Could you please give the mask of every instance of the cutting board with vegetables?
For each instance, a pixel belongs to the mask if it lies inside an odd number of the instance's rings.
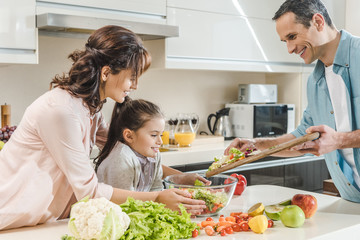
[[[264,150],[257,154],[234,162],[206,172],[206,177],[210,177],[223,172],[237,167],[245,164],[250,163],[268,156],[286,149],[290,148],[308,141],[311,141],[319,138],[320,134],[319,132],[315,132],[313,133],[307,134],[298,138],[283,143]]]

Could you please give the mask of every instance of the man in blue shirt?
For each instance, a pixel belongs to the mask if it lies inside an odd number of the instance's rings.
[[[297,156],[307,153],[318,155],[324,155],[330,173],[335,185],[339,191],[342,198],[356,202],[360,202],[360,180],[359,176],[360,168],[360,67],[360,39],[343,30],[339,32],[335,27],[323,3],[319,0],[287,0],[280,7],[273,18],[276,22],[276,29],[281,41],[285,42],[289,53],[297,54],[308,64],[318,60],[315,68],[308,80],[307,87],[308,104],[300,124],[294,132],[275,138],[239,139],[235,139],[225,151],[226,154],[232,146],[243,150],[249,147],[255,147],[260,150],[268,148],[311,132],[320,132],[320,138],[314,141],[305,143],[289,150],[280,152],[276,156]]]

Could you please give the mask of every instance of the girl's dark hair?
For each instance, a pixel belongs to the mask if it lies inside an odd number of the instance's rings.
[[[123,132],[125,129],[129,129],[135,131],[143,127],[146,122],[157,117],[164,118],[164,116],[159,107],[155,104],[145,100],[141,99],[133,100],[129,97],[126,97],[124,103],[115,103],[111,119],[108,135],[107,141],[105,145],[101,151],[99,155],[94,161],[96,171],[101,163],[110,153],[118,141],[125,143]]]
[[[77,50],[70,54],[69,57],[73,62],[72,66],[68,74],[63,73],[62,76],[56,75],[50,84],[50,88],[55,87],[59,87],[67,91],[75,97],[82,98],[85,104],[89,109],[91,114],[95,114],[96,112],[100,111],[104,102],[100,98],[100,81],[101,71],[104,66],[109,66],[111,70],[111,74],[117,74],[121,71],[130,69],[136,82],[141,74],[147,70],[151,62],[151,56],[143,46],[141,40],[136,34],[129,30],[119,26],[109,25],[96,30],[89,38],[83,51]]]
[[[319,0],[286,0],[280,7],[272,19],[276,21],[278,19],[283,15],[288,12],[292,12],[295,14],[296,20],[297,22],[302,24],[307,28],[311,27],[310,23],[314,14],[319,13],[324,17],[326,24],[332,28],[334,28],[334,26],[326,8],[323,3]]]

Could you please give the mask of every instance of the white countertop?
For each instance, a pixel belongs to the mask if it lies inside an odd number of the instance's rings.
[[[238,239],[261,240],[306,240],[310,239],[323,240],[341,239],[354,240],[360,238],[360,204],[350,202],[337,197],[320,194],[294,189],[270,185],[248,186],[241,196],[234,196],[230,204],[221,214],[228,215],[232,212],[246,212],[248,208],[261,201],[264,205],[274,204],[290,198],[297,193],[312,194],[317,198],[318,204],[318,212],[310,219],[306,219],[304,225],[299,228],[288,228],[283,226],[281,222],[277,221],[274,222],[274,227],[269,229],[263,234],[256,234],[252,232],[240,232],[222,237],[218,236],[212,237],[207,236],[202,230],[197,240],[213,239],[218,239],[229,240]],[[5,231],[0,231],[0,240],[22,240],[26,239],[47,240],[60,240],[62,235],[69,234],[67,227],[67,220],[49,224],[45,224],[33,227],[27,227]],[[204,218],[198,218],[193,220],[200,223]]]

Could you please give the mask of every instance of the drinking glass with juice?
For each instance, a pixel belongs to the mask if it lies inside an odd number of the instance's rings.
[[[196,134],[193,132],[175,132],[175,139],[178,143],[179,147],[188,147],[192,145],[190,144],[194,141],[195,137]]]
[[[161,137],[162,141],[162,146],[168,146],[169,144],[169,131],[167,130],[165,130],[162,135]]]

